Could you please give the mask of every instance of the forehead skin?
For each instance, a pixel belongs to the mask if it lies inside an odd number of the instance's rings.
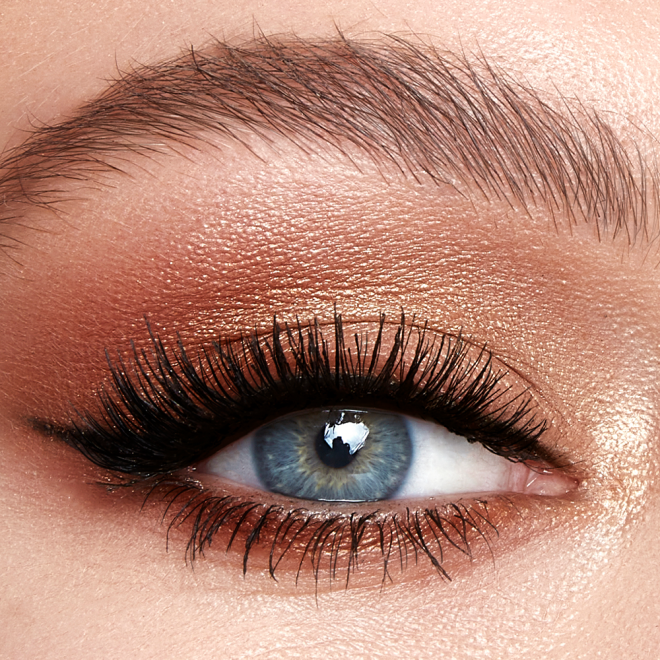
[[[646,449],[651,458],[619,457],[630,474],[646,470],[647,480],[632,504],[614,499],[597,502],[608,514],[594,541],[602,555],[592,562],[560,545],[558,562],[552,545],[537,544],[481,579],[422,587],[405,580],[382,593],[359,589],[327,594],[320,599],[264,584],[258,577],[238,578],[238,572],[203,566],[194,574],[162,553],[162,535],[154,535],[151,522],[139,519],[127,540],[118,537],[117,512],[82,486],[85,465],[66,455],[71,467],[50,476],[36,452],[25,457],[27,443],[12,440],[20,432],[3,408],[0,439],[6,438],[0,529],[0,585],[0,618],[12,632],[0,645],[7,657],[81,658],[268,657],[594,658],[651,658],[660,646],[657,568],[660,563],[660,496],[656,482],[657,445]],[[338,27],[349,37],[368,37],[381,33],[415,35],[442,48],[479,53],[542,92],[578,98],[626,135],[632,123],[650,135],[660,136],[660,47],[660,6],[653,2],[498,1],[488,2],[280,1],[80,2],[53,1],[3,4],[0,32],[0,117],[0,145],[19,145],[31,123],[55,122],[104,89],[117,70],[176,56],[183,47],[207,44],[211,35],[238,44],[259,32],[313,38],[336,37]],[[644,347],[660,346],[660,328],[652,301],[657,298],[659,272],[641,258],[626,263],[631,302],[629,312],[617,330],[624,337],[643,336]],[[589,255],[588,264],[596,264],[577,303],[600,298],[599,281],[621,254],[608,243]],[[40,517],[44,481],[81,482],[67,487],[68,512],[50,509],[47,521]],[[658,353],[649,349],[640,360],[640,373],[657,376]],[[639,410],[651,420],[645,427],[657,429],[657,400],[639,402]],[[579,263],[581,238],[578,234],[565,254]],[[651,380],[638,396],[657,399],[657,387]],[[90,503],[105,512],[113,523],[100,525]],[[3,327],[10,327],[11,309],[2,309]],[[618,536],[603,542],[609,523]],[[561,310],[568,318],[579,318],[579,310]],[[590,414],[573,406],[576,419]],[[493,342],[503,339],[493,330]],[[523,340],[534,342],[532,331]],[[656,430],[647,439],[658,441]]]

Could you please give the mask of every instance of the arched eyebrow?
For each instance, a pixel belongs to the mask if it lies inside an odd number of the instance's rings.
[[[55,208],[80,183],[101,180],[104,175],[122,171],[122,159],[131,154],[152,155],[180,143],[197,147],[217,135],[242,142],[247,131],[268,141],[280,135],[307,151],[359,149],[380,165],[389,163],[407,176],[451,185],[464,194],[503,200],[528,209],[541,204],[554,215],[595,222],[599,236],[626,233],[631,243],[641,236],[648,240],[658,193],[655,169],[648,166],[639,149],[625,147],[613,130],[595,112],[564,101],[553,107],[532,89],[489,65],[483,57],[467,58],[391,36],[375,41],[354,41],[341,37],[315,42],[292,39],[259,39],[238,47],[218,42],[200,51],[191,50],[170,60],[134,69],[115,80],[102,95],[80,107],[70,120],[36,129],[20,146],[5,156],[0,177],[2,247],[13,247],[9,227],[21,224],[34,208]]]

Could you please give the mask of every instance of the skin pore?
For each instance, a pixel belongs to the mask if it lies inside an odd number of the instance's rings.
[[[598,141],[592,108],[627,151],[638,199],[648,202],[647,232],[633,230],[645,218],[638,205],[620,204],[626,172],[604,200],[571,217],[571,205],[548,208],[539,195],[481,192],[446,169],[441,184],[424,158],[396,162],[374,157],[357,143],[297,142],[276,131],[257,138],[254,120],[235,129],[242,140],[215,134],[173,146],[145,129],[133,141],[151,152],[112,154],[98,176],[79,180],[46,179],[41,188],[58,197],[57,208],[4,194],[0,298],[0,499],[1,654],[10,658],[217,657],[652,658],[659,645],[656,565],[660,509],[658,462],[659,275],[654,204],[654,139],[660,132],[656,79],[660,17],[653,3],[396,2],[280,2],[212,3],[186,0],[183,4],[37,2],[3,8],[2,122],[0,139],[9,149],[24,142],[31,127],[60,124],[108,87],[108,81],[141,65],[172,61],[184,51],[213,52],[212,37],[242,47],[261,34],[296,44],[351,39],[383,44],[385,34],[455,52],[446,61],[469,61],[487,81],[486,61],[503,79],[521,82],[565,119],[568,132],[595,139],[584,161],[593,164],[609,148]],[[373,332],[382,313],[394,328],[403,310],[440,335],[466,335],[475,350],[484,345],[511,375],[513,389],[528,387],[551,427],[546,441],[566,460],[560,469],[580,485],[561,497],[492,499],[492,524],[498,529],[485,539],[470,531],[469,555],[447,548],[444,580],[424,557],[382,580],[382,562],[368,555],[347,586],[304,573],[296,585],[294,566],[273,581],[257,553],[244,577],[241,557],[218,544],[192,566],[185,562],[186,529],[175,527],[166,548],[166,504],[137,488],[108,491],[97,483],[110,477],[60,440],[35,429],[35,418],[66,426],[72,409],[93,410],[110,377],[104,350],[130,358],[132,344],[149,347],[145,316],[169,348],[180,338],[191,351],[222,336],[269,330],[273,320],[331,323],[336,307],[349,329]],[[624,208],[626,232],[601,225],[614,208]],[[242,491],[205,476],[204,485],[218,493]],[[568,167],[567,181],[588,180],[589,168]],[[281,504],[283,499],[250,492],[250,497]]]

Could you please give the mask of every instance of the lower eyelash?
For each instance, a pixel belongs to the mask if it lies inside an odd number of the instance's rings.
[[[363,512],[316,512],[303,507],[288,508],[283,504],[269,504],[234,495],[214,495],[195,481],[169,475],[140,482],[147,491],[144,501],[157,500],[166,504],[162,519],[167,525],[167,543],[170,547],[174,530],[185,528],[187,562],[192,563],[216,549],[241,556],[243,573],[247,573],[250,559],[256,550],[271,578],[277,581],[279,573],[294,574],[296,583],[310,568],[317,586],[322,572],[328,575],[330,584],[340,582],[346,586],[368,556],[369,571],[380,571],[383,585],[393,580],[392,566],[401,573],[411,564],[427,561],[441,578],[448,581],[453,579],[445,563],[447,552],[456,552],[469,560],[473,559],[473,547],[476,542],[484,542],[492,556],[491,544],[500,534],[492,519],[489,500],[484,498],[467,499],[437,506],[386,512],[376,509]],[[496,495],[497,503],[516,513],[516,506],[506,495]],[[121,485],[137,485],[135,481]],[[374,561],[381,566],[374,569]]]

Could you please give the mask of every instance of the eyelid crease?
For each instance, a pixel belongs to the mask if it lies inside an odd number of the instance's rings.
[[[358,148],[380,166],[389,164],[409,178],[454,186],[464,195],[504,200],[527,209],[539,203],[546,206],[554,218],[563,213],[573,223],[580,218],[594,222],[600,236],[626,234],[630,242],[653,239],[658,231],[656,212],[659,188],[656,169],[646,162],[639,147],[628,149],[595,111],[561,98],[556,109],[532,89],[491,65],[484,56],[455,55],[396,36],[386,36],[374,41],[348,39],[340,33],[336,39],[315,41],[264,37],[237,47],[217,41],[203,50],[191,50],[170,60],[124,72],[101,96],[81,106],[72,120],[38,128],[17,148],[6,155],[0,167],[0,224],[4,251],[19,245],[9,230],[38,207],[57,210],[59,202],[72,198],[71,188],[92,181],[103,186],[109,174],[121,174],[128,154],[152,157],[179,143],[197,148],[218,136],[249,146],[245,131],[270,143],[274,136],[284,137],[308,153],[323,148],[346,154],[348,145]]]

